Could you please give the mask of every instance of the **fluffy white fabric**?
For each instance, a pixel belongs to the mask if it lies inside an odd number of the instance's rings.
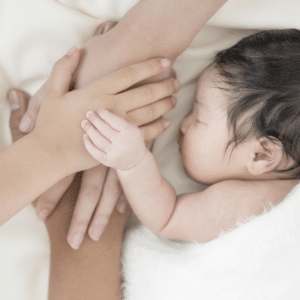
[[[138,224],[129,228],[126,238],[124,253],[125,295],[126,299],[262,299],[299,299],[300,292],[297,286],[300,278],[299,273],[299,217],[300,209],[298,202],[299,187],[282,203],[267,213],[207,244],[186,243],[176,243],[160,239]],[[106,19],[119,19],[138,0],[61,0],[64,6],[54,0],[0,0],[0,7],[0,142],[1,150],[12,142],[8,125],[10,109],[4,97],[9,86],[14,86],[24,89],[30,93],[34,93],[48,76],[53,63],[73,45],[80,47],[91,35],[97,24]],[[155,142],[154,153],[163,174],[174,186],[178,193],[196,192],[204,187],[191,180],[184,174],[175,140],[180,120],[189,110],[196,86],[196,79],[209,62],[216,51],[229,46],[258,28],[300,27],[299,9],[298,0],[265,0],[230,0],[208,23],[194,41],[191,47],[180,56],[175,65],[178,77],[183,86],[178,95],[178,103],[176,109],[167,115],[173,125]],[[47,290],[49,266],[49,243],[44,224],[37,221],[33,208],[29,205],[7,223],[0,227],[0,300],[36,300],[47,299]]]
[[[300,277],[300,221],[299,217],[300,205],[300,186],[298,185],[282,203],[263,215],[259,216],[231,231],[208,243],[189,243],[171,242],[155,235],[143,226],[133,224],[128,232],[123,255],[125,286],[124,299],[163,300],[171,299],[176,300],[188,299],[223,300],[274,300],[278,299],[293,300],[299,299],[300,293],[299,281]]]

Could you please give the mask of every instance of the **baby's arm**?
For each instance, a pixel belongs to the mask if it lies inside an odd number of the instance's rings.
[[[162,176],[159,171],[153,156],[150,151],[146,148],[143,137],[139,128],[132,124],[102,108],[96,113],[91,112],[86,115],[91,124],[86,120],[82,122],[82,126],[87,135],[84,138],[84,144],[89,153],[98,161],[109,167],[117,169],[120,181],[127,199],[135,213],[139,218],[148,228],[157,233],[161,231],[170,219],[176,203],[176,193],[172,187]]]
[[[162,176],[151,153],[146,148],[140,130],[134,125],[104,109],[98,109],[98,116],[95,112],[87,116],[92,125],[87,121],[83,121],[83,127],[87,135],[84,138],[85,147],[92,156],[101,163],[116,169],[125,194],[130,205],[135,213],[142,223],[155,233],[168,238],[190,241],[207,242],[219,236],[222,231],[226,231],[235,227],[239,218],[246,218],[263,213],[270,204],[275,205],[282,201],[291,188],[297,184],[299,180],[280,180],[258,181],[229,180],[213,184],[204,191],[199,193],[183,195],[177,197],[173,188]],[[254,191],[250,195],[249,190]]]

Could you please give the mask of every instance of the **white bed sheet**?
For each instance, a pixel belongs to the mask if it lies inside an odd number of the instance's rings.
[[[53,63],[73,45],[80,47],[91,35],[95,27],[103,20],[121,18],[128,9],[138,1],[134,0],[62,0],[64,6],[54,0],[0,0],[0,146],[0,150],[6,147],[12,142],[8,125],[10,109],[4,97],[9,86],[16,86],[33,94],[45,80],[50,72]],[[178,76],[183,85],[178,97],[177,109],[167,115],[172,121],[172,127],[155,142],[154,152],[162,173],[174,186],[178,193],[192,192],[204,188],[184,175],[174,138],[178,130],[179,119],[188,112],[195,89],[195,80],[210,60],[215,51],[233,44],[240,38],[250,33],[252,29],[284,27],[300,27],[299,0],[282,1],[238,0],[230,0],[209,22],[207,27],[198,35],[190,48],[181,55],[175,65]],[[38,222],[31,204],[0,228],[0,300],[38,300],[47,299],[49,263],[49,243],[44,223]],[[161,264],[159,269],[170,268],[174,274],[184,274],[182,267],[177,267],[181,260],[173,261],[169,266],[161,261],[161,252],[166,252],[162,242],[143,228],[139,226],[130,230],[126,242],[125,258],[127,279],[126,284],[128,291],[126,295],[127,299],[146,299],[141,296],[145,291],[140,286],[135,276],[137,273],[142,281],[146,278],[137,272],[136,268],[142,270],[141,265],[147,268],[147,258],[156,259],[157,265]],[[154,291],[152,300],[171,299],[161,291],[165,289],[155,281],[149,285]],[[185,262],[196,254],[201,255],[204,250],[197,247],[192,256],[185,256],[181,262],[189,273],[194,270]],[[294,255],[299,245],[296,240],[293,249],[282,254]],[[285,203],[294,203],[293,210],[297,214],[300,209],[295,201]],[[175,281],[180,279],[175,276],[174,287],[181,287]],[[155,249],[156,256],[150,256],[151,249]],[[298,229],[298,223],[293,223],[293,228]],[[178,249],[178,245],[172,244],[171,248]],[[137,247],[142,247],[143,251],[137,252]],[[197,297],[196,291],[193,295],[199,299],[209,299]],[[132,253],[139,253],[132,258]],[[297,236],[295,229],[293,238]],[[169,259],[165,257],[165,263]],[[172,161],[168,159],[171,155]]]

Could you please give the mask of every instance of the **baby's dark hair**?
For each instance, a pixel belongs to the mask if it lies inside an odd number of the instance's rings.
[[[228,94],[229,103],[228,108],[228,124],[233,132],[233,139],[228,143],[237,145],[251,136],[264,137],[274,142],[279,140],[282,144],[285,154],[291,157],[295,162],[294,166],[281,172],[291,171],[291,178],[300,178],[300,31],[295,29],[273,30],[263,31],[246,37],[230,48],[217,53],[212,65],[218,72],[224,89]]]

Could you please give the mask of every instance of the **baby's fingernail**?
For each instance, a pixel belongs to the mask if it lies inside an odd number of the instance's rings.
[[[89,111],[86,113],[86,117],[90,120],[95,116],[95,113],[93,111]]]
[[[28,131],[30,129],[32,121],[31,120],[30,118],[26,113],[23,117],[21,122],[19,126],[19,129],[24,132]]]
[[[83,120],[81,123],[81,126],[84,130],[85,128],[88,124],[89,122],[87,120]]]
[[[11,108],[11,111],[14,111],[20,108],[19,102],[19,98],[18,93],[14,90],[12,90],[8,92],[8,100],[10,104]]]
[[[102,227],[94,226],[91,232],[90,236],[94,241],[98,241],[103,231],[103,228]]]
[[[79,249],[80,245],[82,242],[83,238],[83,234],[79,233],[78,233],[74,235],[71,245],[71,247],[75,250]]]
[[[37,215],[39,220],[44,221],[48,216],[50,211],[46,209],[42,209]]]

